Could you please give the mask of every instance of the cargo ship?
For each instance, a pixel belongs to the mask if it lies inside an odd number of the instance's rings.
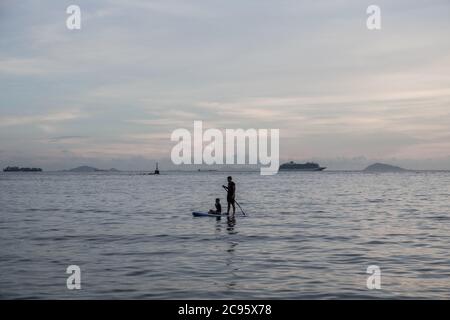
[[[8,167],[4,169],[3,168],[3,172],[42,172],[42,169],[40,168],[26,168],[12,167]]]
[[[279,169],[281,171],[322,171],[326,169],[326,167],[320,167],[319,164],[313,162],[309,162],[302,164],[296,163],[292,161],[290,161],[290,162],[282,164]]]

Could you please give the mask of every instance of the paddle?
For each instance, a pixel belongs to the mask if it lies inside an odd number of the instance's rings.
[[[245,212],[244,212],[239,203],[235,200],[236,205],[237,204],[244,216],[246,216]],[[228,191],[228,188],[227,187],[223,185],[222,187],[227,191]]]

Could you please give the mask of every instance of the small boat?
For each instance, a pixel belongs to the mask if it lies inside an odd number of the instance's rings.
[[[152,173],[145,173],[142,175],[159,175],[160,173],[159,169],[158,168],[158,163],[156,163],[156,168],[154,172]]]

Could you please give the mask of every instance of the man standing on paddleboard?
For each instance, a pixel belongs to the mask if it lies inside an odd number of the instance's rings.
[[[235,196],[236,186],[234,182],[232,181],[232,177],[230,176],[229,175],[227,179],[228,181],[228,187],[224,186],[223,186],[227,191],[227,200],[228,204],[227,215],[229,215],[230,210],[230,206],[232,206],[233,210],[233,217],[235,214]]]

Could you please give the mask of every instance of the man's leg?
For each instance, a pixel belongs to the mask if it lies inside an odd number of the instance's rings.
[[[235,213],[235,203],[234,199],[232,203],[233,211],[233,216]]]
[[[231,204],[228,200],[227,204],[228,202],[227,215],[229,215],[230,209],[230,204]]]

